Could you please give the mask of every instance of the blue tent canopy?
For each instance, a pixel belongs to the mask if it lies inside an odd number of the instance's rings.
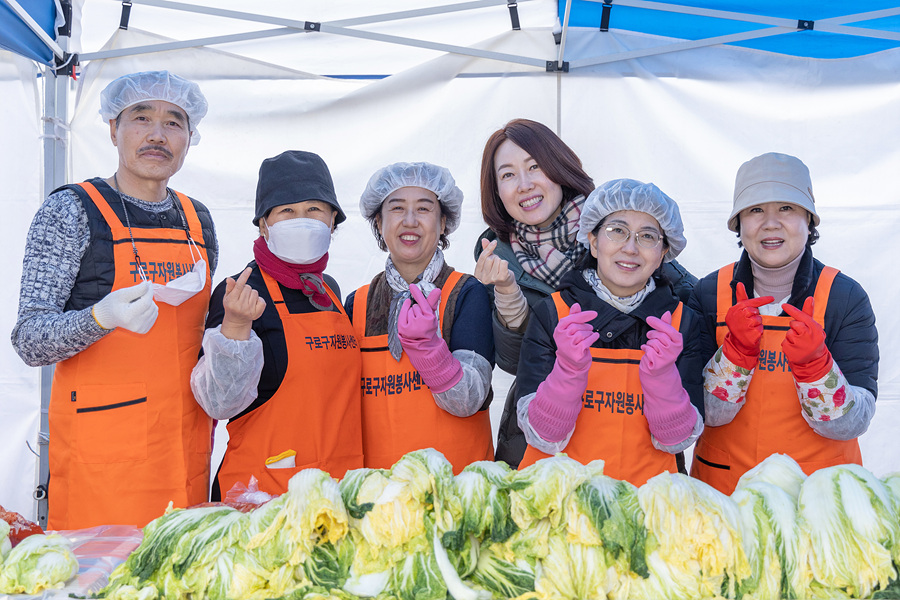
[[[40,38],[18,15],[5,0],[0,0],[0,47],[44,64],[51,64],[53,60],[53,51]],[[56,9],[54,0],[23,0],[18,3],[48,36],[52,40],[56,39],[55,31]]]
[[[896,15],[897,3],[893,0],[867,0],[856,2],[825,0],[815,2],[788,0],[727,1],[723,0],[667,0],[663,3],[637,0],[612,0],[608,5],[601,0],[559,0],[559,22],[565,23],[566,4],[571,3],[568,27],[601,28],[605,10],[608,29],[638,32],[686,40],[700,40],[740,34],[762,33],[765,37],[727,42],[734,45],[801,57],[824,59],[846,58],[870,54],[900,46],[900,15]],[[894,14],[885,16],[870,13],[889,10]]]

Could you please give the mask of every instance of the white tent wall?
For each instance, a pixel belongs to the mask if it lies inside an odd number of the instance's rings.
[[[22,255],[27,231],[33,215],[40,203],[41,173],[41,126],[37,70],[30,61],[7,52],[0,52],[0,105],[5,120],[0,138],[0,179],[5,183],[0,199],[0,209],[3,215],[0,231],[5,258],[0,264],[0,338],[6,340],[16,320],[19,282],[21,277]],[[34,454],[28,449],[28,444],[37,451],[37,434],[39,427],[40,385],[40,370],[26,367],[7,341],[0,345],[0,442],[0,505],[34,515],[32,496],[37,466]]]
[[[487,135],[513,117],[529,117],[555,127],[581,158],[596,183],[623,176],[654,182],[680,203],[689,241],[682,262],[699,277],[739,256],[736,240],[724,225],[730,209],[734,173],[744,160],[771,149],[796,154],[810,166],[822,222],[816,255],[860,281],[873,300],[881,336],[880,392],[875,422],[862,440],[866,466],[880,475],[900,469],[900,456],[890,450],[889,437],[900,423],[898,320],[892,305],[900,283],[888,275],[900,244],[893,232],[900,216],[897,134],[900,87],[896,83],[900,53],[889,52],[847,61],[811,61],[740,49],[717,47],[552,74],[530,67],[416,50],[416,60],[390,58],[403,70],[387,71],[364,59],[375,46],[368,41],[357,48],[358,72],[397,74],[382,80],[322,79],[301,71],[338,72],[317,54],[317,70],[296,57],[296,41],[291,36],[267,40],[250,53],[241,45],[143,55],[89,63],[80,84],[71,122],[71,181],[112,174],[117,156],[97,112],[99,91],[114,77],[130,71],[166,68],[197,80],[210,101],[210,115],[199,125],[203,138],[170,184],[211,207],[222,252],[214,284],[239,271],[251,257],[250,245],[257,233],[250,223],[259,162],[286,149],[307,149],[321,154],[332,170],[339,198],[349,218],[335,234],[328,271],[339,280],[344,297],[383,268],[384,257],[358,212],[357,200],[369,176],[379,167],[398,160],[425,160],[448,166],[466,195],[462,225],[450,238],[449,263],[471,273],[473,245],[482,228],[478,186],[481,152]],[[7,347],[0,364],[0,380],[10,384],[0,410],[0,503],[32,517],[33,456],[20,446],[37,438],[38,376]],[[0,311],[9,331],[14,321],[25,228],[38,203],[39,142],[35,140],[30,164],[22,151],[37,137],[36,117],[19,90],[22,118],[13,131],[22,144],[0,146],[5,175],[35,173],[11,196],[28,209],[3,223],[9,284]],[[477,45],[484,49],[534,57],[555,58],[547,1],[538,3],[541,27],[523,19],[524,31],[508,31],[509,24]],[[659,39],[616,33],[569,31],[567,59],[661,43]],[[118,32],[106,47],[125,47],[161,41],[159,35],[133,30]],[[495,427],[510,378],[495,370]],[[472,20],[462,15],[442,17],[449,32]],[[275,56],[291,58],[289,68],[260,63]],[[331,41],[324,35],[304,37],[303,45]],[[335,52],[348,54],[351,47],[335,43]],[[221,454],[224,438],[220,429],[216,450]]]

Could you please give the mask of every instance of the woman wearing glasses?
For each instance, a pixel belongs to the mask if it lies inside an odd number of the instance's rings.
[[[603,458],[607,475],[639,485],[662,471],[677,472],[675,455],[691,445],[703,431],[703,420],[683,387],[676,363],[684,347],[695,343],[692,313],[686,309],[661,273],[663,262],[673,260],[687,245],[677,204],[654,185],[623,178],[604,183],[586,198],[579,222],[578,239],[587,253],[578,266],[563,277],[558,291],[535,307],[522,343],[518,372],[518,421],[528,443],[520,468],[559,451],[583,463]]]
[[[795,459],[807,474],[824,467],[848,463],[863,464],[857,437],[866,431],[875,410],[879,356],[874,314],[866,293],[856,281],[814,259],[811,248],[819,236],[815,226],[819,225],[808,168],[796,157],[769,152],[745,162],[737,172],[729,229],[738,234],[743,251],[738,262],[729,264],[700,281],[689,303],[701,315],[698,353],[685,358],[685,374],[695,402],[704,402],[706,428],[698,442],[690,473],[729,495],[742,474],[773,453],[785,453]]]

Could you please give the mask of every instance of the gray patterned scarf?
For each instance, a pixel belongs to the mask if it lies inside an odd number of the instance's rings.
[[[628,314],[638,307],[651,292],[655,290],[656,286],[654,279],[651,277],[646,286],[632,296],[623,297],[619,297],[615,295],[603,284],[595,270],[591,269],[584,269],[582,273],[584,278],[594,291],[599,298],[624,313]]]
[[[385,280],[394,292],[390,305],[388,325],[388,347],[393,358],[399,362],[402,355],[402,348],[397,329],[400,310],[405,300],[410,297],[409,284],[400,274],[388,255],[385,268]],[[427,266],[414,282],[421,290],[426,297],[435,289],[434,280],[438,278],[444,265],[444,257],[442,251],[439,247]]]

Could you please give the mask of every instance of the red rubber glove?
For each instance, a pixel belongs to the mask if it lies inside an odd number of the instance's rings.
[[[832,369],[833,359],[825,344],[825,331],[812,317],[814,313],[814,297],[807,297],[804,303],[802,311],[791,305],[787,304],[782,305],[783,310],[792,318],[789,329],[782,344],[782,349],[790,365],[795,379],[800,382],[809,382],[817,380],[826,375]]]
[[[594,331],[589,322],[597,317],[597,312],[590,310],[582,312],[579,303],[574,303],[570,310],[570,314],[559,320],[553,334],[557,348],[554,366],[547,378],[540,384],[528,410],[529,425],[544,439],[551,442],[561,441],[573,428],[582,405],[582,397],[586,389],[592,360],[589,349],[599,337],[599,333]]]
[[[691,434],[697,418],[686,392],[683,387],[681,378],[676,366],[676,360],[683,348],[683,335],[671,324],[673,315],[668,311],[659,318],[650,316],[645,320],[653,329],[647,333],[648,342],[640,347],[645,352],[639,364],[639,376],[644,398],[644,413],[654,437],[664,445],[672,446],[685,440]]]
[[[728,330],[723,345],[724,354],[733,363],[750,371],[758,365],[761,339],[763,331],[762,320],[758,308],[774,301],[772,296],[749,299],[744,284],[739,282],[736,289],[737,303],[730,307],[726,315],[726,323]]]
[[[438,393],[446,391],[459,382],[463,374],[461,364],[451,353],[446,343],[438,334],[438,323],[435,313],[440,303],[441,289],[436,287],[426,298],[417,285],[413,284],[409,286],[412,299],[406,299],[400,310],[398,321],[398,335],[403,349],[431,391]]]

